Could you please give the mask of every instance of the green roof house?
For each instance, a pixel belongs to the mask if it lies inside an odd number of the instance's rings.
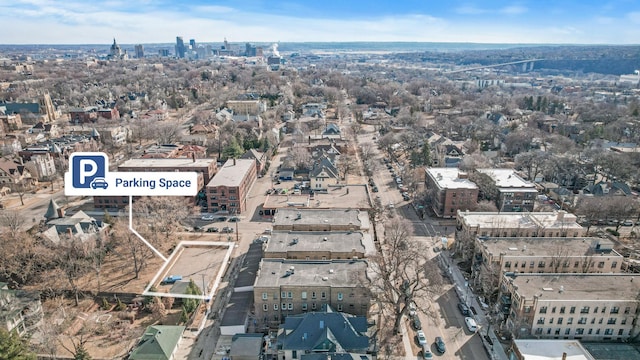
[[[185,329],[185,326],[173,326],[156,325],[148,327],[129,357],[130,360],[173,360],[175,352],[179,347],[180,340]]]

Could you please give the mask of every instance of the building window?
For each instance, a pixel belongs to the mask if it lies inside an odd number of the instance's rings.
[[[542,334],[543,329],[541,328],[537,328],[535,332],[535,334],[539,335]]]
[[[321,299],[326,299],[326,292],[322,291],[324,292],[321,292]]]
[[[529,306],[525,306],[524,311],[526,313],[530,313],[531,311],[531,307]]]
[[[624,314],[629,314],[630,312],[630,307],[625,307]]]
[[[613,261],[611,265],[611,268],[614,269],[617,267],[617,261]]]
[[[573,305],[570,309],[570,313],[573,314],[575,313],[576,309],[575,305],[574,307]]]
[[[540,317],[537,322],[537,324],[544,324],[545,320],[545,318],[544,317]]]
[[[338,302],[339,301],[343,300],[343,295],[342,293],[338,293],[337,298]]]
[[[546,265],[545,261],[539,261],[538,266],[538,268],[545,268]]]
[[[565,333],[565,335],[569,335],[571,330],[571,328],[566,328]]]
[[[312,303],[312,310],[316,310],[316,303]]]
[[[293,359],[297,359],[297,352],[296,350],[292,350],[292,357]]]
[[[293,298],[292,293],[293,292],[288,292],[287,294],[288,298],[291,298],[289,299]]]
[[[618,314],[619,312],[619,307],[615,306],[613,308],[612,306],[610,313],[613,314]]]
[[[268,304],[263,304],[263,311],[266,311],[264,312],[268,311]]]
[[[618,334],[619,336],[620,334],[620,336],[624,334],[624,329],[619,329]]]
[[[263,300],[267,300],[268,299],[268,295],[265,291],[263,294],[262,292],[262,298]]]
[[[542,306],[540,309],[540,313],[542,314],[546,314],[547,312],[547,306]]]
[[[577,328],[575,331],[575,335],[583,335],[584,333],[584,329],[582,328]]]
[[[563,314],[565,313],[565,306],[562,306],[560,309],[560,313]]]
[[[555,330],[555,335],[559,335],[561,330],[562,329],[558,328]]]
[[[609,328],[608,328],[606,329],[605,330],[604,336],[605,334],[605,336],[609,335],[613,335],[613,329]]]
[[[337,311],[342,311],[343,309],[342,304],[337,304]]]
[[[507,268],[511,268],[511,263],[510,261],[506,261],[505,263],[505,267]]]
[[[273,307],[276,312],[278,309],[278,304],[274,304]]]
[[[594,309],[593,313],[597,313],[599,308],[596,306]]]
[[[580,313],[583,314],[588,314],[590,309],[590,307],[588,306],[583,306],[581,309]]]
[[[627,318],[623,318],[621,321],[621,325],[626,325],[627,321]]]
[[[307,298],[307,293],[308,292],[304,291],[302,292],[301,293],[301,299],[306,300]]]
[[[587,322],[587,318],[585,317],[581,317],[578,322],[578,324],[586,324]]]
[[[281,309],[283,310],[283,311],[287,309],[287,305],[286,303],[282,303]]]
[[[307,311],[307,303],[302,303],[302,309],[303,311]]]
[[[293,303],[289,303],[288,306],[288,310],[293,310]]]
[[[531,261],[529,265],[530,268],[534,268],[535,266],[535,261]]]
[[[607,322],[607,324],[616,324],[616,318],[609,318]]]
[[[559,325],[563,323],[563,318],[561,317],[559,317],[557,321],[558,326]]]
[[[606,311],[606,306],[602,308],[601,313],[605,313]]]
[[[311,295],[311,298],[314,299],[316,298],[316,293],[314,290]]]
[[[573,317],[569,317],[567,321],[568,326],[569,325],[573,323]]]
[[[556,306],[552,307],[552,311],[550,312],[555,313],[556,313],[556,307],[554,307]]]
[[[286,292],[284,291],[281,292],[281,297],[282,299],[286,298]]]

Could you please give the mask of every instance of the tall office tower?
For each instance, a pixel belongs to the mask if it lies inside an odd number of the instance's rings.
[[[196,50],[196,43],[195,39],[190,39],[189,43],[190,43],[191,50]]]
[[[137,44],[139,45],[135,45],[135,57],[138,58],[144,58],[144,46],[141,44]]]
[[[175,48],[176,57],[180,58],[184,58],[185,56],[185,47],[184,42],[182,37],[178,36],[177,38],[176,36],[176,50]]]

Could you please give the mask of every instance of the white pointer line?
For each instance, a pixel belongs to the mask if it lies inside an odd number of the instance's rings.
[[[154,247],[146,240],[134,229],[133,230],[132,215],[132,197],[130,194],[129,199],[129,228],[132,232],[134,234],[157,255],[166,263],[168,259],[164,256]]]

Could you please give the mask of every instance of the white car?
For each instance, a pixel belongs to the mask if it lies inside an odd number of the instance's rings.
[[[478,329],[476,321],[471,317],[465,317],[465,323],[469,331],[473,333],[477,332],[477,328]]]
[[[418,343],[421,345],[425,345],[427,344],[427,340],[425,335],[423,331],[422,330],[418,330],[420,331],[417,331],[417,335]]]
[[[201,220],[206,221],[212,221],[214,220],[214,216],[212,215],[202,215]]]

